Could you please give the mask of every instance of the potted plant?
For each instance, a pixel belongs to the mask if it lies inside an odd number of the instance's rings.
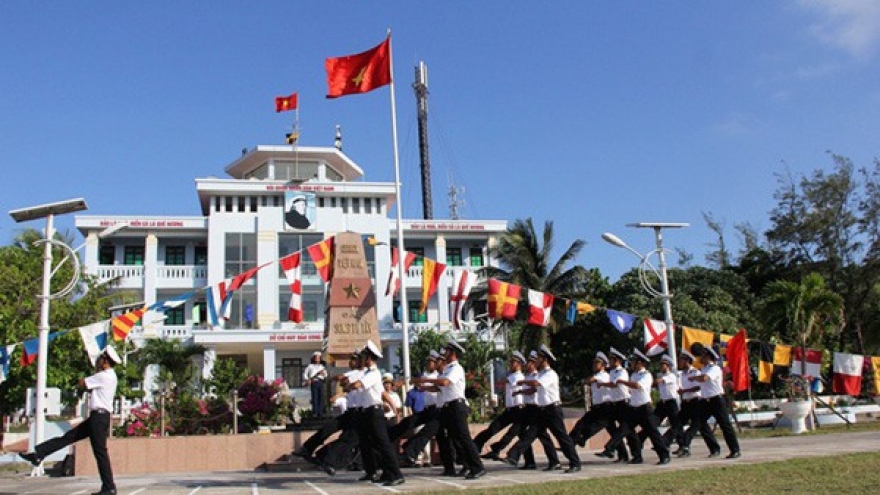
[[[788,400],[780,404],[780,409],[784,417],[791,422],[791,430],[793,434],[800,434],[807,431],[806,419],[812,410],[812,401],[809,394],[809,382],[804,377],[796,375],[791,375],[785,379],[785,389]]]

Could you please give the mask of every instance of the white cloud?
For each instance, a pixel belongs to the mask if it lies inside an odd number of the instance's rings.
[[[822,18],[811,25],[811,32],[822,41],[858,57],[870,57],[880,44],[880,3],[876,0],[801,0],[800,5],[808,10],[817,12]]]

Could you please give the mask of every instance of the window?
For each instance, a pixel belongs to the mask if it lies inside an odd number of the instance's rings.
[[[322,290],[315,291],[305,290],[302,295],[303,323],[310,322],[319,322],[319,316],[324,315],[324,306],[325,298]],[[279,321],[289,322],[288,312],[291,293],[289,286],[279,287]]]
[[[408,300],[409,312],[408,314],[410,322],[415,323],[427,323],[427,310],[423,313],[418,313],[421,306],[421,301]]]
[[[225,239],[226,243],[225,256],[225,277],[233,277],[249,269],[256,267],[256,235],[244,233],[227,233]]]
[[[185,325],[185,305],[180,305],[180,306],[166,310],[165,313],[166,317],[164,321],[164,325],[173,325],[180,326]]]
[[[371,214],[372,212],[372,206],[373,202],[372,198],[364,198],[364,213],[367,214]]]
[[[102,244],[99,248],[99,265],[113,265],[115,262],[115,246],[113,245]]]
[[[230,300],[231,312],[231,316],[225,327],[230,329],[237,328],[252,328],[255,326],[256,308],[256,292],[254,287],[246,285],[240,289],[235,291],[235,296]]]
[[[206,328],[209,324],[207,317],[207,303],[203,300],[194,302],[192,312],[193,322],[194,326]]]
[[[288,386],[292,388],[303,386],[302,379],[304,368],[301,358],[281,358],[281,366],[276,366],[276,373],[277,377],[284,379]]]
[[[461,248],[448,248],[446,251],[446,264],[449,266],[463,266],[462,259],[462,252]]]
[[[479,267],[484,266],[483,252],[482,248],[476,247],[471,247],[469,254],[470,262],[470,266],[475,267]]]
[[[207,246],[196,246],[194,250],[194,265],[207,265],[208,261]]]
[[[357,214],[361,213],[360,212],[360,198],[352,198],[352,213]]]
[[[287,234],[279,233],[278,238],[278,254],[279,258],[284,257],[298,251],[303,251],[310,246],[323,240],[322,234]],[[307,252],[301,253],[301,272],[302,276],[313,276],[317,274],[317,271]],[[284,272],[279,263],[278,265],[280,282],[285,286],[288,284]]]
[[[124,256],[123,265],[135,265],[142,266],[144,263],[144,246],[125,246],[124,251]]]
[[[422,247],[406,247],[405,250],[410,252],[416,254],[416,258],[411,266],[423,266],[424,248]]]
[[[185,246],[166,246],[165,251],[165,265],[185,265]]]

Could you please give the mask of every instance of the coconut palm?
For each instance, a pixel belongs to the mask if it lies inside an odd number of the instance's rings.
[[[159,382],[167,386],[176,394],[182,391],[195,388],[198,369],[191,358],[205,354],[206,349],[200,345],[189,345],[175,339],[167,340],[156,338],[151,338],[146,340],[136,353],[134,359],[141,374],[145,372],[147,366],[154,364],[159,366]]]
[[[586,243],[581,239],[575,240],[554,263],[551,258],[554,244],[554,230],[552,221],[545,222],[541,237],[537,233],[531,218],[515,220],[510,228],[500,236],[498,244],[489,248],[489,256],[497,260],[500,266],[483,268],[480,274],[485,278],[493,278],[521,286],[525,289],[530,289],[568,298],[576,298],[583,295],[586,282],[591,278],[588,270],[578,265],[570,266]],[[531,345],[546,342],[546,329],[531,327],[522,332],[518,343],[521,348],[535,348]],[[562,311],[554,315],[550,325],[551,329],[556,328],[562,316]]]

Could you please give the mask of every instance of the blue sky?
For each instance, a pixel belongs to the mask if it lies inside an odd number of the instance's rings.
[[[325,99],[324,58],[363,51],[379,43],[392,28],[405,218],[421,216],[413,68],[420,59],[429,65],[430,123],[435,218],[447,218],[449,177],[465,188],[463,218],[554,221],[558,248],[582,237],[588,244],[577,261],[614,279],[633,266],[634,257],[601,241],[601,232],[612,231],[643,252],[653,248],[653,234],[625,227],[632,222],[690,222],[691,228],[667,233],[666,246],[684,248],[700,263],[714,238],[701,220],[704,211],[727,224],[729,240],[738,248],[733,224],[747,221],[760,230],[768,229],[777,172],[799,174],[830,165],[827,149],[867,166],[877,155],[877,131],[880,127],[880,1],[791,1],[663,2],[613,1],[483,2],[0,2],[0,160],[4,173],[0,197],[0,241],[6,245],[20,229],[5,212],[14,208],[84,196],[92,214],[199,215],[194,177],[224,176],[223,169],[247,146],[282,143],[293,113],[274,114],[273,97],[299,91],[302,145],[332,145],[335,124],[343,125],[344,151],[365,169],[367,181],[393,181],[388,88],[334,100]],[[72,218],[58,221],[61,228],[72,228]]]

